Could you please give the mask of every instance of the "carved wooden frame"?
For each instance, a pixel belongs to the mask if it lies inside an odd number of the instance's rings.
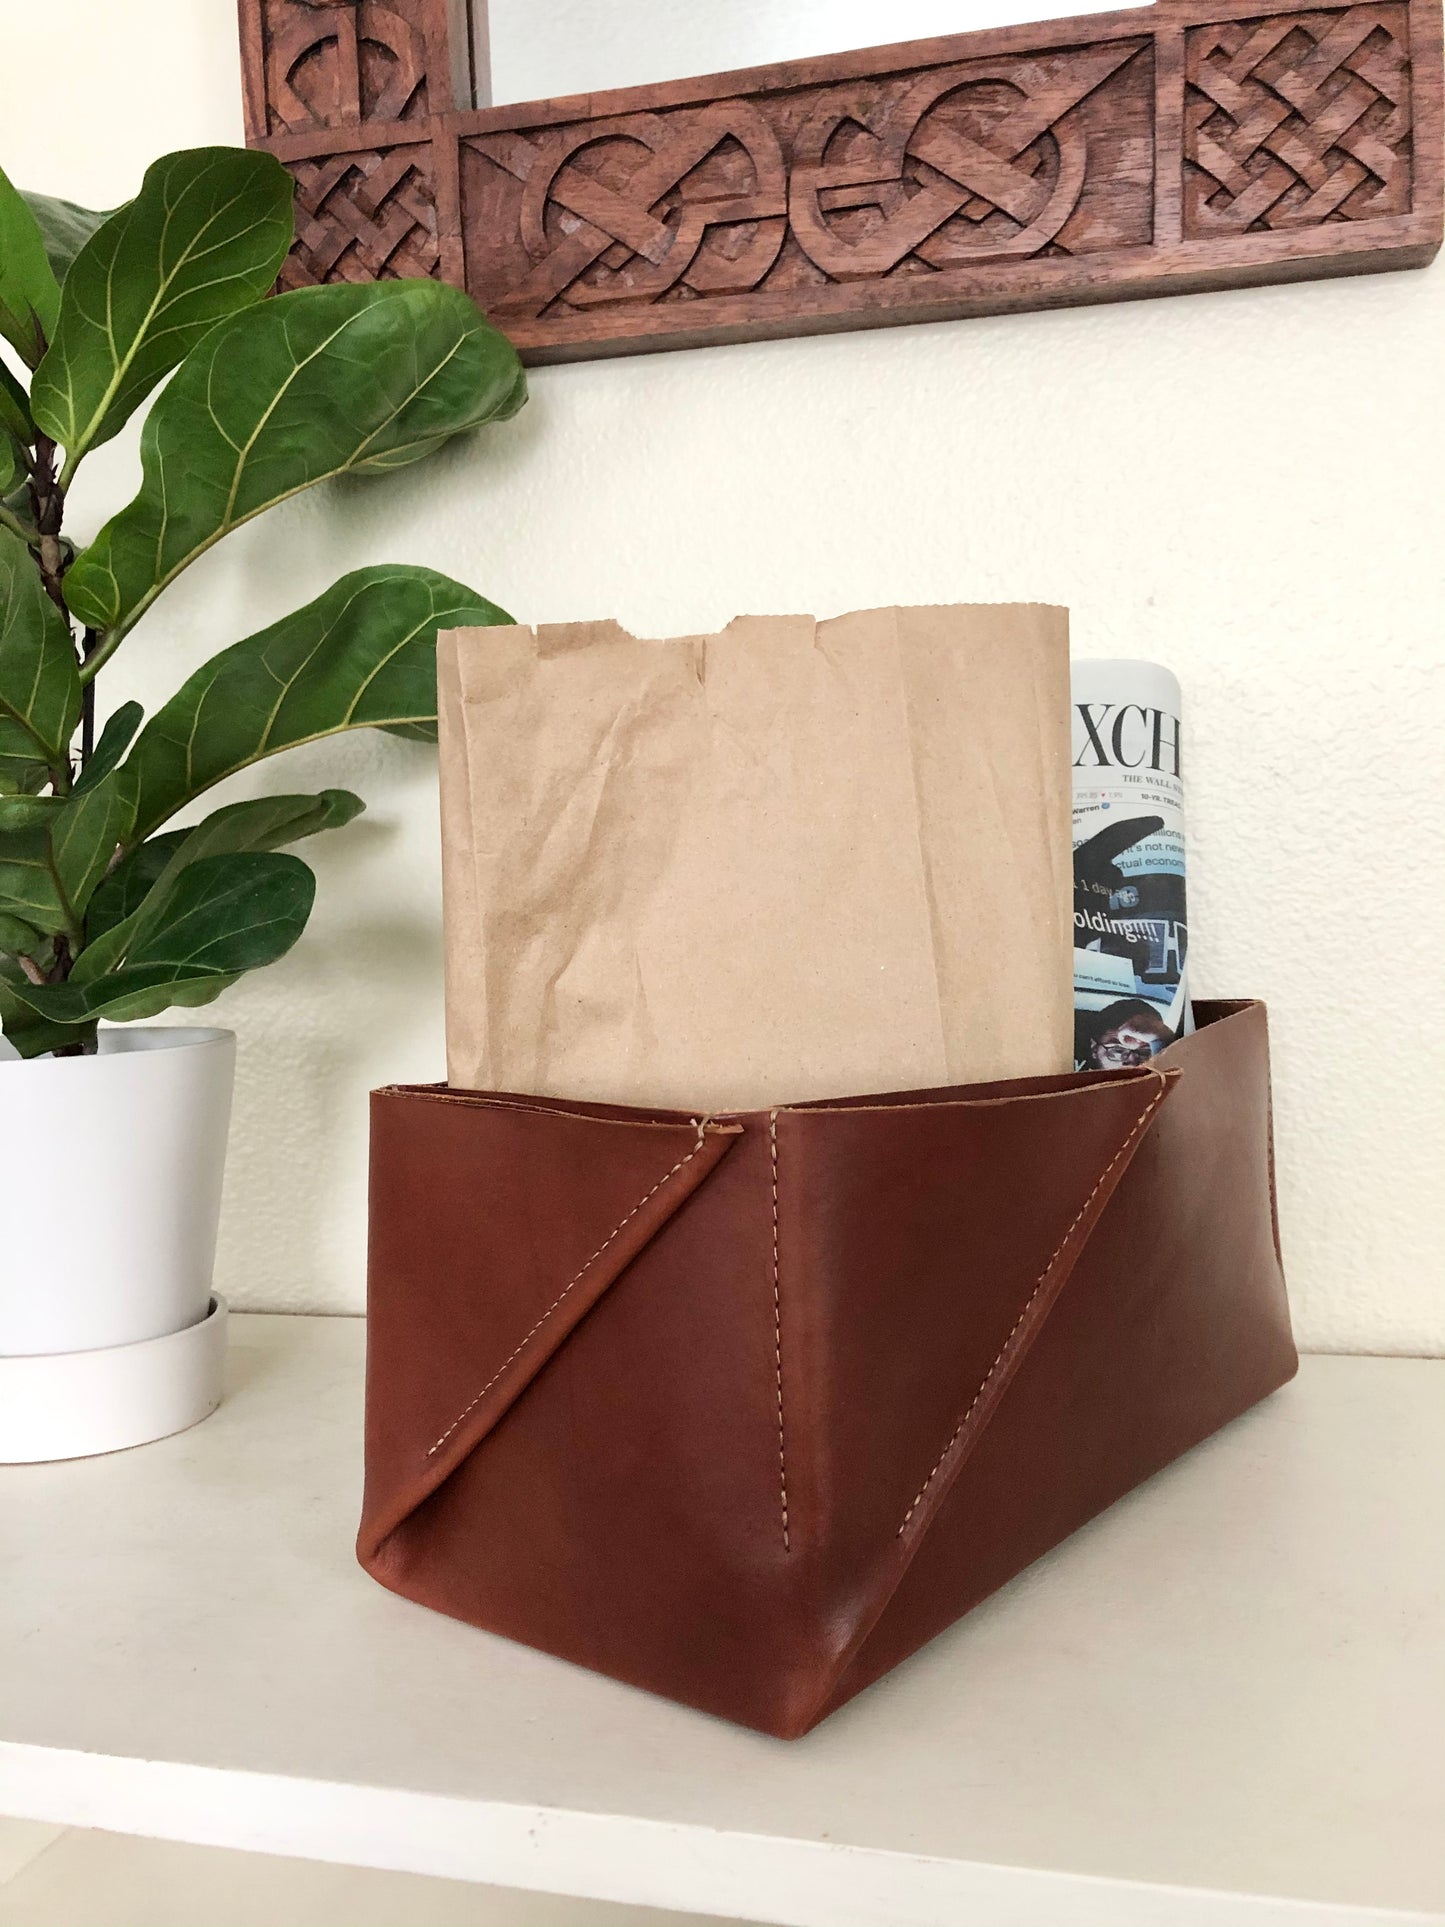
[[[992,30],[548,102],[480,109],[454,104],[476,90],[478,59],[463,0],[239,0],[248,141],[274,151],[298,178],[298,236],[285,284],[429,272],[466,287],[533,363],[1424,266],[1442,242],[1441,0],[1376,0],[1272,10],[1258,0],[1164,0],[1140,9]]]

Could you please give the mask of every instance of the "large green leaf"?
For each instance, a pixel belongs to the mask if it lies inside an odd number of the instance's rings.
[[[77,922],[82,919],[93,892],[133,827],[139,785],[136,772],[125,764],[84,791],[67,798],[49,821],[53,871],[62,896]]]
[[[145,714],[139,702],[132,700],[121,705],[106,721],[94,746],[89,760],[74,785],[76,792],[80,793],[92,787],[116,768],[135,735]]]
[[[345,469],[389,469],[418,459],[465,429],[515,413],[525,398],[525,379],[514,349],[459,290],[426,279],[297,289],[221,323],[190,353],[149,414],[141,440],[142,485],[135,499],[103,528],[66,577],[70,609],[93,627],[123,632],[177,573],[233,528],[278,502]]]
[[[16,995],[17,987],[24,987],[25,979],[18,970],[8,972],[0,959],[0,1030],[23,1058],[32,1058],[63,1045],[81,1040],[92,1031],[92,1025],[81,1029],[58,1025],[40,1016]]]
[[[202,970],[191,972],[172,966],[146,966],[117,972],[90,985],[75,985],[71,982],[34,986],[25,981],[5,985],[10,1005],[42,1027],[40,1049],[55,1049],[56,1043],[74,1040],[92,1029],[100,1018],[121,1022],[149,1019],[175,1007],[190,1008],[212,1002],[245,973]],[[35,1054],[26,1048],[26,1037],[7,1023],[6,1031],[24,1055]],[[0,999],[1,1013],[6,999]]]
[[[78,1025],[103,1017],[122,1022],[152,1016],[172,1005],[207,1002],[246,971],[273,962],[292,946],[303,930],[314,899],[315,879],[301,860],[285,854],[235,853],[204,858],[185,869],[158,915],[138,933],[123,968],[90,981],[49,985],[9,984],[9,996],[53,1023]]]
[[[270,851],[327,829],[344,826],[365,808],[361,799],[350,792],[332,789],[312,795],[262,797],[222,807],[191,830],[170,833],[134,848],[95,894],[87,920],[89,941],[76,963],[70,981],[85,982],[116,968],[140,934],[152,924],[183,871],[198,860],[221,854]]]
[[[186,836],[183,846],[162,874],[163,883],[182,868],[206,856],[233,852],[274,850],[323,831],[344,826],[365,810],[364,800],[350,791],[328,788],[316,794],[266,796],[226,805],[210,814]]]
[[[55,331],[61,296],[35,216],[20,193],[0,169],[0,331],[30,367],[36,367]]]
[[[22,196],[35,219],[54,275],[62,285],[76,256],[95,231],[115,210],[91,210],[64,199],[22,190]]]
[[[0,500],[13,517],[26,527],[32,526],[32,508],[28,493],[29,470],[26,451],[34,439],[35,431],[29,419],[28,397],[4,361],[0,359]]]
[[[135,771],[124,765],[88,791],[67,797],[0,796],[0,910],[18,917],[44,933],[65,933],[75,951],[83,942],[85,906],[133,824],[138,781]]]
[[[34,425],[30,416],[27,392],[8,366],[0,359],[0,425],[6,428],[18,443],[28,444],[34,440]]]
[[[135,836],[142,839],[202,791],[245,766],[280,750],[354,727],[436,727],[435,637],[439,628],[510,622],[504,611],[447,577],[415,566],[380,565],[346,575],[310,604],[216,656],[193,675],[143,729],[127,761],[141,779]]]
[[[26,544],[8,528],[0,527],[0,793],[29,790],[46,771],[65,765],[68,745],[80,715],[82,693],[73,641],[63,615],[44,590],[33,558]]]
[[[161,906],[144,920],[126,960],[131,967],[174,967],[179,970],[239,972],[266,965],[280,957],[299,937],[315,900],[315,878],[306,863],[284,852],[230,852],[202,858],[187,867]]]
[[[0,911],[0,953],[15,957],[33,957],[43,949],[46,943],[44,936],[23,920],[7,912]]]
[[[46,934],[64,931],[73,938],[79,934],[79,921],[62,898],[53,865],[50,828],[61,807],[60,799],[27,795],[0,796],[0,910],[17,917]]]
[[[107,934],[134,916],[179,847],[190,833],[183,829],[153,837],[134,846],[97,887],[88,907],[86,921],[87,946],[82,955],[87,958]],[[118,953],[113,946],[109,952],[103,952],[97,962],[108,956],[112,963]]]
[[[105,220],[78,253],[64,283],[54,337],[34,379],[31,404],[36,423],[67,451],[67,473],[87,450],[113,437],[137,405],[216,323],[257,302],[274,281],[292,240],[292,179],[273,155],[217,146],[172,153],[148,168],[139,196]]]

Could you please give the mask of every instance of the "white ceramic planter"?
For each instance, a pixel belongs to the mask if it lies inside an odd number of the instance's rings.
[[[13,1414],[0,1437],[0,1459],[71,1456],[141,1442],[194,1422],[217,1402],[225,1308],[213,1309],[211,1285],[234,1072],[234,1036],[205,1028],[118,1027],[102,1031],[95,1057],[0,1062],[0,1394]],[[190,1381],[211,1360],[216,1395],[191,1381],[189,1392],[166,1384],[166,1359]],[[22,1405],[50,1414],[34,1452],[19,1413]],[[146,1348],[204,1325],[210,1336],[149,1354]],[[90,1369],[64,1370],[68,1356],[105,1353]],[[107,1415],[105,1386],[119,1402]]]
[[[31,1463],[107,1453],[164,1438],[198,1423],[220,1405],[223,1388],[227,1310],[224,1300],[213,1298],[205,1318],[181,1331],[126,1346],[48,1355],[0,1357],[0,1464]]]

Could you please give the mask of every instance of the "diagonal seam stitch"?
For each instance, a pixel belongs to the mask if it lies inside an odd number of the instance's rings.
[[[703,1148],[708,1118],[692,1120],[697,1131],[697,1140],[692,1149],[661,1177],[618,1223],[542,1314],[493,1375],[451,1424],[428,1449],[426,1457],[433,1456],[449,1439],[522,1353],[533,1338],[590,1269],[632,1220],[661,1189],[696,1157]]]
[[[1045,1265],[1015,1322],[966,1411],[923,1483],[904,1517],[896,1535],[901,1537],[932,1483],[966,1429],[1059,1257],[1088,1211],[1098,1193],[1135,1139],[1143,1130],[1167,1093],[1168,1085],[1161,1073],[1159,1090],[1101,1174]]]
[[[775,1356],[776,1396],[781,1507],[782,1539],[785,1552],[790,1550],[790,1534],[786,1471],[783,1378],[782,1372],[779,1242],[779,1209],[777,1119],[778,1113],[776,1109],[769,1112],[769,1138],[771,1181],[772,1235],[772,1284],[775,1330]]]

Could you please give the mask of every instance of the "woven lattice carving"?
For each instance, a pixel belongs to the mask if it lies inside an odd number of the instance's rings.
[[[291,164],[297,183],[297,239],[282,275],[284,288],[346,280],[359,282],[394,276],[434,276],[439,272],[435,200],[426,168],[431,153],[428,143],[369,154],[345,154]]]
[[[1281,15],[1196,28],[1187,37],[1186,71],[1184,220],[1186,234],[1203,235],[1296,228],[1403,212],[1409,207],[1411,110],[1404,7],[1365,6],[1334,13]]]

